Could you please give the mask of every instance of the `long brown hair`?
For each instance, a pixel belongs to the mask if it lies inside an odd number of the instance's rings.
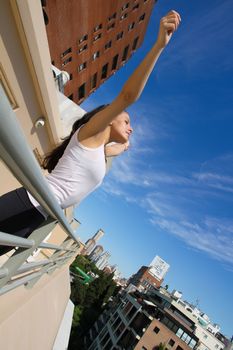
[[[98,107],[89,112],[86,113],[82,118],[75,121],[72,127],[72,130],[69,136],[65,138],[61,144],[56,147],[53,151],[46,156],[44,160],[42,165],[44,169],[47,169],[49,173],[51,173],[64,153],[65,150],[75,132],[83,125],[89,121],[93,116],[108,106],[106,105],[102,105]]]

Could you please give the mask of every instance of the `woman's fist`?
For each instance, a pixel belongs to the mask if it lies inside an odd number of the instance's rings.
[[[157,42],[160,47],[163,48],[167,45],[171,38],[174,32],[175,31],[176,31],[181,21],[181,18],[178,12],[171,10],[166,16],[161,19],[160,24],[159,32]]]

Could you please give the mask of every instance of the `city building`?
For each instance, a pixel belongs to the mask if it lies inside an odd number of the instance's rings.
[[[150,16],[156,0],[116,0],[112,1],[106,0],[87,0],[83,1],[69,0],[70,1],[63,0],[57,1],[53,0],[43,1],[43,7],[52,63],[56,67],[69,73],[70,77],[70,81],[65,87],[65,95],[74,101],[79,104],[93,92],[107,79],[121,67],[142,44]]]
[[[82,255],[87,255],[91,254],[91,253],[95,247],[96,245],[96,243],[94,239],[92,238],[88,239],[85,243],[85,247],[83,248]]]
[[[107,252],[105,252],[98,257],[95,262],[97,268],[100,268],[98,269],[103,270],[108,263],[108,260],[110,256],[111,256],[109,252],[105,251]]]
[[[82,255],[90,255],[93,250],[94,249],[96,245],[98,240],[104,235],[104,231],[101,229],[99,229],[94,235],[94,236],[89,239],[85,242],[85,246],[82,251]]]
[[[102,254],[104,250],[102,246],[100,245],[99,245],[95,246],[95,247],[89,256],[89,257],[93,262]]]
[[[172,300],[171,302],[175,307],[192,320],[195,324],[195,329],[194,334],[200,339],[196,347],[197,350],[214,350],[225,349],[225,345],[230,341],[224,338],[226,337],[221,337],[219,332],[220,330],[220,326],[216,324],[212,324],[207,314],[198,309],[198,307],[188,302],[181,299],[182,293],[175,290],[171,293],[168,291],[161,288],[159,292],[165,294],[168,298]]]
[[[99,229],[92,238],[96,241],[94,242],[96,242],[101,238],[104,236],[104,231],[101,229]]]
[[[178,309],[193,320],[195,324],[195,329],[194,334],[200,339],[196,347],[197,350],[219,350],[225,348],[225,344],[221,340],[216,337],[216,329],[220,330],[220,327],[216,325],[211,325],[209,317],[205,314],[189,303],[180,300],[178,301],[173,300],[172,303]],[[212,333],[211,329],[214,329],[214,333]],[[204,324],[203,319],[206,319],[205,323]]]
[[[165,345],[167,349],[185,350],[196,349],[199,339],[194,333],[196,323],[184,314],[171,303],[172,300],[163,295],[158,293],[150,296],[136,292],[131,294],[127,294],[109,311],[105,311],[90,330],[88,335],[85,338],[86,346],[88,350],[107,349],[111,350],[115,349],[140,350],[149,350],[154,349],[161,344]]]
[[[140,291],[145,291],[152,288],[159,288],[161,285],[163,281],[163,279],[158,279],[154,274],[150,273],[150,269],[152,268],[146,266],[142,266],[137,272],[137,273],[132,276],[129,280],[128,283],[135,286]]]
[[[85,339],[88,350],[106,349],[113,350],[121,349],[134,350],[157,350],[159,345],[162,344],[166,350],[188,350],[192,349],[199,350],[225,350],[232,349],[232,339],[230,340],[219,332],[215,334],[211,331],[211,327],[202,324],[196,314],[192,312],[188,303],[175,300],[170,292],[162,293],[154,288],[151,292],[143,293],[136,291],[130,293],[126,293],[109,311],[105,311],[90,330]],[[216,327],[213,325],[215,333]]]

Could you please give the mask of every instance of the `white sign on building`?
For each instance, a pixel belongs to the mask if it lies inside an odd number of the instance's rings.
[[[150,274],[159,280],[163,279],[168,270],[170,266],[168,263],[167,263],[162,259],[158,256],[156,256],[152,261],[149,266],[150,267],[149,272]]]

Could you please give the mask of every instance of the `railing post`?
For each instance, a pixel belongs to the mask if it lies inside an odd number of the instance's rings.
[[[48,223],[46,225],[44,224],[40,227],[34,231],[32,233],[29,237],[29,239],[31,239],[35,241],[35,245],[31,248],[28,249],[20,248],[10,257],[2,267],[8,269],[9,272],[7,276],[0,279],[0,288],[6,284],[16,272],[18,269],[26,260],[38,246],[42,240],[44,240],[49,233],[54,229],[56,225],[56,221],[51,219],[48,219]]]

